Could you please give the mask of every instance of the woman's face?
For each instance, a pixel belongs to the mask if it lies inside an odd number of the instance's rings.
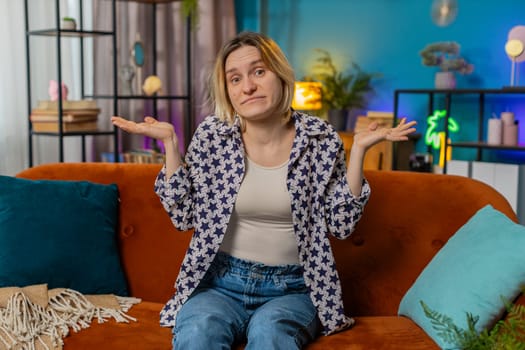
[[[231,102],[236,112],[248,121],[252,121],[265,119],[272,117],[282,98],[282,84],[278,76],[267,68],[262,59],[259,51],[256,47],[250,46],[242,46],[229,54],[225,62],[225,72],[227,91]],[[282,116],[275,116],[274,117],[279,118]]]

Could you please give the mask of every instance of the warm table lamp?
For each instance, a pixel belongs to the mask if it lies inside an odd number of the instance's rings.
[[[322,86],[320,82],[295,82],[295,88],[294,97],[292,103],[292,107],[296,110],[300,110],[304,111],[311,110],[318,110],[322,108],[321,97],[321,86]]]

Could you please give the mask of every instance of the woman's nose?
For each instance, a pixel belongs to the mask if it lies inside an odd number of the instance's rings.
[[[249,77],[243,80],[243,87],[242,85],[243,92],[247,93],[251,93],[255,91],[257,87],[256,85],[250,77]]]

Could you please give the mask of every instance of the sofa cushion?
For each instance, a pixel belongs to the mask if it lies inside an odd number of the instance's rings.
[[[130,344],[135,344],[137,349],[172,350],[171,342],[172,338],[171,329],[159,326],[159,313],[164,304],[159,303],[143,302],[129,309],[128,315],[136,318],[138,322],[120,323],[110,320],[103,324],[92,323],[90,327],[77,333],[72,333],[64,339],[64,349],[70,349],[125,350],[130,349]],[[395,316],[385,317],[357,317],[355,325],[351,328],[329,336],[321,336],[305,348],[309,350],[375,349],[392,350],[396,349],[411,350],[425,349],[430,350],[439,349],[426,334],[414,323],[408,319]],[[245,349],[242,344],[232,348],[236,350]]]
[[[118,189],[116,185],[105,185],[82,181],[30,180],[0,175],[0,287],[23,286],[46,283],[51,288],[61,287],[73,289],[86,294],[94,294],[111,293],[124,296],[128,294],[126,281],[120,261],[117,243],[116,232],[118,221]]]
[[[354,317],[355,321],[355,325],[351,328],[328,336],[320,336],[310,345],[305,348],[308,350],[341,350],[345,349],[352,350],[373,350],[377,349],[386,350],[418,350],[422,349],[429,350],[439,350],[439,348],[425,332],[413,322],[405,317],[393,316],[363,316],[361,317]]]
[[[455,233],[425,268],[401,300],[398,313],[409,317],[425,330],[441,347],[451,347],[438,334],[431,322],[425,315],[421,302],[422,301],[432,310],[449,317],[460,328],[467,329],[466,312],[479,317],[476,327],[477,331],[489,328],[502,317],[505,307],[502,298],[512,301],[518,296],[525,281],[525,227],[515,223],[488,204],[481,209],[464,225]]]
[[[128,323],[120,322],[111,319],[103,323],[92,322],[89,328],[84,329],[79,333],[70,332],[70,335],[64,338],[64,349],[124,350],[133,349],[172,350],[171,340],[172,342],[171,328],[161,327],[159,321],[159,314],[163,305],[162,303],[142,302],[134,306],[126,313],[137,320]]]

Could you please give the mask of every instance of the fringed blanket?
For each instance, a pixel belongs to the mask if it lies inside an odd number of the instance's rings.
[[[20,288],[16,287],[0,288],[0,350],[60,350],[63,346],[63,338],[69,334],[70,329],[77,332],[90,326],[93,319],[97,319],[98,323],[102,323],[112,318],[118,322],[137,321],[132,317],[126,314],[131,307],[141,301],[140,299],[110,295],[84,295],[74,290],[61,288],[48,290],[47,285],[43,284]]]

